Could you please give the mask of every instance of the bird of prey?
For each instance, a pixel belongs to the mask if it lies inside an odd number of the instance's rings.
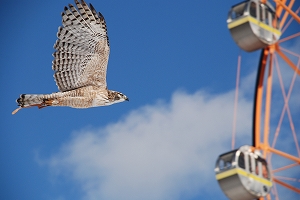
[[[54,45],[56,51],[53,53],[54,59],[52,63],[52,68],[54,71],[54,78],[60,92],[49,94],[22,94],[17,100],[18,108],[11,113],[14,114],[22,108],[26,108],[36,106],[40,108],[51,106],[67,106],[75,108],[85,108],[110,105],[119,102],[128,101],[128,98],[123,94],[119,92],[107,89],[106,78],[106,74],[110,48],[105,20],[102,14],[96,11],[90,3],[89,7],[83,0],[79,1],[75,0],[76,7],[69,3],[69,7],[65,7],[62,13],[62,26],[58,28],[57,39]]]

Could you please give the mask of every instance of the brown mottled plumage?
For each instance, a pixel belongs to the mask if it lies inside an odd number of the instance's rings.
[[[17,100],[19,107],[12,113],[15,114],[19,109],[35,106],[42,108],[48,106],[67,106],[75,108],[85,108],[110,105],[116,103],[124,101],[129,99],[124,94],[107,89],[106,80],[106,74],[110,48],[107,33],[106,23],[102,14],[97,12],[91,4],[89,6],[83,1],[75,0],[76,7],[70,4],[69,7],[65,7],[62,13],[62,22],[63,26],[59,27],[57,35],[58,38],[53,47],[57,50],[53,53],[54,59],[52,65],[54,71],[54,77],[57,85],[60,92],[49,94],[22,94]]]

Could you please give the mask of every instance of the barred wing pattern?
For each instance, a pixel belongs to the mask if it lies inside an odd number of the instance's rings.
[[[58,39],[54,45],[56,52],[53,53],[54,59],[52,64],[52,68],[55,72],[54,77],[59,90],[63,92],[82,87],[91,85],[106,88],[106,75],[109,52],[109,44],[106,25],[103,15],[99,12],[98,14],[91,4],[89,6],[82,0],[81,2],[75,0],[76,8],[73,5],[69,4],[69,8],[65,7],[64,12],[62,12],[62,22],[63,26],[59,27],[57,35]]]

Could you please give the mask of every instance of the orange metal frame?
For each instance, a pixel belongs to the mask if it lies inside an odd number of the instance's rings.
[[[269,145],[269,135],[271,103],[273,66],[276,55],[274,54],[276,53],[294,70],[297,75],[300,75],[299,62],[297,67],[281,50],[279,45],[280,41],[278,43],[265,48],[262,52],[260,60],[260,64],[257,77],[255,99],[254,107],[253,124],[253,146],[257,149],[262,150],[265,159],[268,153],[273,153],[283,157],[291,160],[295,162],[295,163],[281,168],[276,171],[281,170],[292,167],[300,165],[299,147],[297,145],[298,151],[298,157],[289,154],[278,150]],[[298,11],[294,13],[291,9],[294,3],[294,0],[291,0],[287,6],[286,4],[286,0],[274,0],[276,3],[276,12],[277,16],[281,15],[282,11],[285,11],[281,19],[281,26],[282,28],[289,14],[295,20],[300,24],[300,18],[297,14]],[[300,189],[293,186],[273,177],[273,181],[280,185],[298,193],[300,193]],[[264,78],[266,70],[268,70],[267,78],[266,79],[265,98],[263,98],[264,84]],[[285,101],[285,105],[284,109],[289,111],[287,104],[289,97],[286,96],[284,91],[283,93]],[[263,139],[261,142],[261,122],[262,116],[264,120],[263,127]],[[265,107],[264,116],[262,115],[262,107],[263,103]],[[298,33],[288,38],[298,37],[300,33]],[[262,0],[263,4],[267,0]],[[294,133],[294,139],[296,138],[296,134]],[[266,199],[270,199],[269,195]]]

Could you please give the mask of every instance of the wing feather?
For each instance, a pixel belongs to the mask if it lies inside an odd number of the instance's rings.
[[[76,7],[71,4],[67,7],[65,7],[62,13],[62,25],[58,30],[57,36],[58,38],[54,45],[56,51],[53,53],[54,59],[52,63],[52,68],[55,72],[54,77],[59,90],[62,91],[66,91],[90,85],[95,85],[101,87],[106,88],[106,75],[109,52],[109,45],[106,24],[103,15],[97,12],[91,4],[89,6],[82,0],[81,1],[75,0]]]

